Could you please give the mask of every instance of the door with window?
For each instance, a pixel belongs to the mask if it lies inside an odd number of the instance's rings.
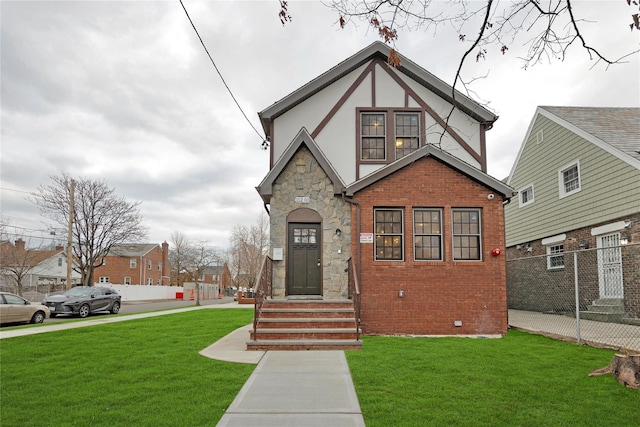
[[[288,228],[287,287],[287,295],[321,295],[321,247],[320,224],[316,223],[289,223]]]
[[[620,233],[614,233],[610,234],[597,236],[599,287],[600,298],[624,298],[623,283],[622,258],[620,244]]]

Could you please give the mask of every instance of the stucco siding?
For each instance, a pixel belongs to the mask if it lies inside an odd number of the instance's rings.
[[[534,184],[534,203],[520,207],[519,195],[506,207],[505,212],[507,246],[523,243],[577,229],[640,211],[640,171],[634,167],[583,138],[539,114],[535,120],[508,185],[519,191],[530,184]],[[575,161],[579,161],[580,179],[580,192],[560,198],[559,170]],[[537,143],[537,137],[542,129],[542,143]]]

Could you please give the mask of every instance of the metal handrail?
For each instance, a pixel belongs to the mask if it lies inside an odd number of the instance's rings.
[[[352,258],[348,258],[348,265],[347,269],[348,273],[348,287],[349,299],[353,300],[355,314],[356,326],[356,339],[359,340],[360,338],[360,301],[361,299],[359,285],[359,279]]]
[[[262,307],[265,299],[272,296],[272,269],[273,261],[269,256],[265,256],[260,272],[257,278],[257,281],[254,293],[255,302],[254,307],[253,334],[253,340],[256,340],[257,327],[262,310]]]

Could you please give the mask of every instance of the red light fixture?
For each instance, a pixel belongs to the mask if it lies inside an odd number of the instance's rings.
[[[499,256],[501,253],[501,249],[499,248],[496,248],[492,249],[492,255],[495,256]]]

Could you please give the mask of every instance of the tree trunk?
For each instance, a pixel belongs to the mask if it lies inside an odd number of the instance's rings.
[[[588,375],[591,376],[604,375],[610,373],[622,384],[629,388],[640,389],[640,354],[615,354],[613,359],[609,365],[603,368],[595,370]]]

